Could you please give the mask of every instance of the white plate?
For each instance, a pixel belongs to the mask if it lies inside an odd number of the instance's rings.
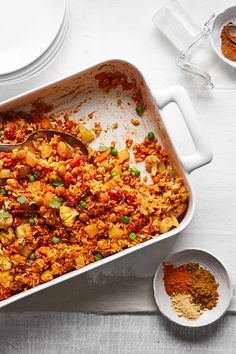
[[[65,13],[66,0],[8,0],[0,0],[1,19],[0,24],[0,46],[1,50],[0,63],[0,75],[7,74],[18,70],[30,64],[42,55],[50,46],[55,39],[62,25]]]
[[[7,74],[3,75],[0,75],[0,85],[5,85],[19,82],[24,80],[35,75],[47,66],[57,55],[60,51],[65,39],[67,33],[69,21],[69,10],[66,5],[66,9],[64,19],[60,29],[55,39],[48,49],[37,59],[32,63],[23,68],[12,73]]]
[[[224,57],[224,56],[221,51],[221,37],[220,39],[221,32],[224,26],[228,24],[229,22],[233,22],[236,26],[236,6],[235,6],[228,8],[222,12],[217,15],[214,20],[212,26],[212,30],[210,36],[210,41],[213,48],[215,52],[221,60],[222,60],[229,65],[235,68],[236,68],[236,62],[230,60]]]
[[[219,284],[218,290],[219,294],[219,298],[217,306],[211,310],[207,310],[196,320],[188,320],[183,317],[179,317],[173,309],[171,305],[171,301],[165,290],[163,279],[163,263],[160,264],[154,277],[153,285],[155,301],[161,313],[171,321],[186,327],[200,327],[212,323],[221,317],[226,311],[229,306],[233,293],[230,279],[226,270],[222,264],[213,255],[208,253],[205,251],[197,249],[187,249],[166,257],[162,262],[168,262],[176,266],[188,263],[197,263],[214,275],[215,279]]]

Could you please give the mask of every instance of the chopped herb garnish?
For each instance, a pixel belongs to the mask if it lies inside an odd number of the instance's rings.
[[[4,205],[5,209],[7,209],[9,205],[11,202],[11,201],[7,199],[7,200],[4,201]]]
[[[6,190],[4,189],[6,188],[0,188],[0,194],[5,195],[7,194]]]
[[[36,257],[34,252],[32,252],[29,254],[29,258],[32,260],[34,260]]]
[[[28,220],[30,225],[33,226],[35,223],[35,219],[31,217],[30,216],[29,220]]]
[[[86,188],[86,194],[88,195],[92,195],[92,191],[88,188],[87,190]]]
[[[110,174],[112,178],[116,177],[117,175],[117,173],[113,171],[110,173]]]
[[[99,253],[95,255],[94,256],[95,261],[99,261],[99,260],[103,259],[103,255],[100,253]]]
[[[8,213],[10,212],[1,212],[0,214],[0,218],[8,218],[12,216]]]
[[[87,206],[87,203],[85,201],[83,202],[79,205],[79,207],[81,210],[85,210]]]
[[[0,180],[0,184],[3,183],[3,179],[1,177]]]
[[[40,171],[36,171],[32,173],[35,175],[34,176],[40,177],[41,175],[42,177],[42,172]]]
[[[64,182],[60,180],[56,179],[50,179],[50,184],[51,182],[54,186],[59,187],[64,185]]]
[[[24,238],[22,237],[23,238],[18,238],[18,243],[21,244],[24,242]]]
[[[23,204],[29,200],[24,196],[21,196],[17,198],[17,201],[21,204]]]
[[[104,146],[99,146],[98,150],[99,152],[103,152],[108,150],[108,147]]]
[[[51,208],[58,209],[61,207],[61,203],[63,202],[63,198],[62,198],[55,196],[52,200],[49,205]]]

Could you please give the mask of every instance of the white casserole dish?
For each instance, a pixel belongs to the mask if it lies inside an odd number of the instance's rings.
[[[19,110],[28,111],[32,103],[39,99],[48,104],[53,104],[54,112],[59,115],[67,112],[75,119],[86,117],[92,112],[94,117],[86,122],[86,126],[91,126],[95,121],[100,121],[104,132],[92,143],[95,148],[102,144],[116,139],[118,148],[125,147],[125,138],[130,137],[136,142],[141,142],[148,131],[154,131],[167,151],[178,174],[183,177],[190,194],[187,211],[178,227],[155,238],[125,250],[84,267],[58,277],[49,282],[13,296],[0,302],[0,308],[27,296],[93,269],[154,243],[173,236],[185,229],[192,219],[195,208],[195,196],[188,177],[193,170],[211,162],[212,154],[199,127],[197,118],[189,98],[183,87],[176,86],[166,90],[159,90],[151,93],[141,73],[131,64],[120,60],[110,60],[69,77],[5,101],[0,104],[0,111]],[[186,156],[178,156],[171,142],[159,112],[172,101],[178,105],[194,143],[195,149],[194,154]],[[141,90],[146,109],[141,118],[141,124],[134,128],[130,121],[135,115],[135,105],[132,101],[130,91],[124,91],[119,87],[106,93],[99,88],[95,75],[104,71],[108,72],[119,71],[127,74],[129,79],[135,80]],[[108,126],[119,120],[119,128],[105,131]],[[117,99],[121,99],[121,104],[117,105]]]

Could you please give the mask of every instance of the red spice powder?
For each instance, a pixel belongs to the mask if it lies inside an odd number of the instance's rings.
[[[164,276],[163,278],[166,291],[169,296],[179,293],[182,294],[187,293],[192,284],[192,278],[189,274],[187,269],[187,265],[185,264],[178,267],[174,267],[174,266],[170,264],[165,262],[164,264],[163,262],[164,270]]]

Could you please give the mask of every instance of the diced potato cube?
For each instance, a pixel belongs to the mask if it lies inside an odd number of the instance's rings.
[[[77,266],[81,267],[85,266],[85,257],[81,254],[75,258],[75,262]]]
[[[121,238],[123,235],[123,230],[117,226],[115,226],[115,225],[111,227],[108,232],[110,238]]]
[[[42,144],[41,152],[41,156],[42,158],[46,158],[50,157],[52,150],[52,146],[48,144],[44,144],[43,146]]]
[[[6,218],[0,218],[0,229],[9,229],[7,228],[13,224],[13,219],[12,215],[9,214],[10,216]]]
[[[39,181],[35,181],[33,182],[28,182],[28,188],[30,191],[31,192],[39,192],[41,189],[41,182]]]
[[[24,223],[26,224],[22,224],[18,226],[17,227],[15,231],[17,237],[19,238],[23,238],[32,237],[33,233],[32,232],[32,228],[30,224],[28,223]]]
[[[172,225],[176,227],[179,226],[179,223],[176,217],[174,216],[171,217]]]
[[[120,166],[116,166],[110,171],[116,173],[118,175],[120,175],[122,172],[122,170]]]
[[[51,193],[53,192],[48,191],[44,196],[44,199],[43,204],[46,206],[48,206],[51,202],[55,195],[56,194]]]
[[[128,150],[129,149],[125,149],[123,150],[118,152],[118,157],[121,162],[122,162],[129,159],[130,158],[130,154]]]
[[[70,147],[65,143],[61,141],[61,142],[58,143],[57,150],[58,155],[64,159],[68,159],[72,157],[74,150],[72,147]]]
[[[45,282],[49,281],[53,279],[53,277],[52,273],[48,270],[47,270],[41,274],[41,278],[43,282]]]
[[[10,169],[4,169],[0,170],[0,178],[9,178],[10,176]]]
[[[31,151],[27,151],[27,152],[26,156],[25,161],[28,166],[33,167],[35,166],[37,162],[37,158],[36,157]]]
[[[8,288],[10,284],[10,282],[12,279],[11,275],[10,277],[10,272],[8,271],[1,271],[0,274],[0,285],[4,287],[4,288]]]
[[[3,271],[10,270],[12,266],[12,264],[10,260],[6,257],[2,256],[0,256],[0,270]]]
[[[169,218],[167,218],[163,220],[160,223],[160,233],[163,233],[161,234],[168,232],[171,228],[173,225],[172,220]]]
[[[92,237],[96,236],[99,231],[96,225],[94,224],[90,224],[84,228],[85,231],[88,236],[92,238]]]
[[[83,125],[79,125],[79,131],[81,135],[81,139],[84,144],[90,143],[90,142],[94,140],[95,137],[94,137],[93,133],[89,130]]]

